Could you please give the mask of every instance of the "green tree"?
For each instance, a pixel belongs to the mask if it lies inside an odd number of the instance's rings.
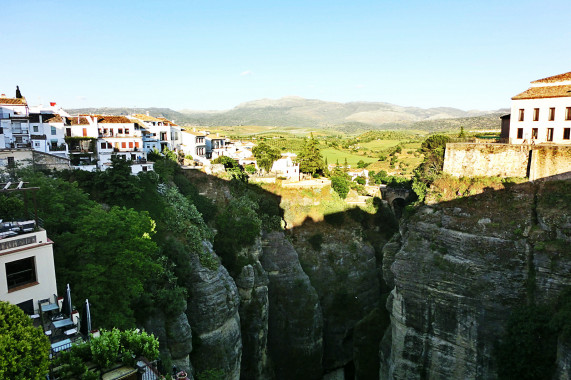
[[[458,136],[460,138],[465,138],[466,136],[464,129],[464,128],[462,125],[461,128],[460,132]]]
[[[257,160],[258,165],[267,172],[269,172],[274,162],[281,157],[281,153],[279,149],[273,147],[263,142],[256,146],[252,149],[252,153]]]
[[[441,173],[443,167],[446,144],[450,141],[450,137],[443,135],[433,135],[426,139],[422,144],[420,150],[424,155],[424,159],[418,169],[422,177],[433,177]]]
[[[241,268],[238,258],[239,251],[243,248],[252,244],[259,235],[262,227],[262,222],[258,215],[259,206],[245,195],[231,200],[223,213],[217,216],[216,225],[218,232],[214,239],[214,247],[216,252],[221,256],[224,266],[234,275],[238,275]]]
[[[34,327],[31,320],[19,307],[10,304],[6,302],[0,301],[0,378],[5,379],[23,380],[34,379],[44,379],[48,371],[49,361],[48,357],[50,345],[48,338],[44,335],[42,330]]]
[[[334,191],[343,199],[345,199],[350,189],[350,185],[349,182],[345,176],[336,175],[331,178],[331,185]]]
[[[318,141],[311,134],[310,138],[304,141],[301,153],[298,156],[297,161],[300,165],[300,171],[304,173],[309,173],[313,175],[315,173],[323,173],[325,165],[323,161],[323,158],[320,152],[319,145]]]
[[[135,326],[134,304],[136,300],[145,294],[145,286],[163,273],[163,267],[158,264],[158,246],[150,239],[155,230],[155,223],[146,212],[140,212],[130,209],[114,207],[107,211],[100,207],[96,207],[76,221],[75,227],[72,231],[62,234],[58,240],[58,261],[61,265],[62,283],[72,283],[74,295],[80,299],[89,298],[92,304],[94,326],[128,328]],[[120,295],[116,293],[118,284],[121,288]]]
[[[211,161],[212,164],[223,164],[225,168],[226,169],[239,168],[240,166],[238,162],[238,161],[226,156],[221,156]]]

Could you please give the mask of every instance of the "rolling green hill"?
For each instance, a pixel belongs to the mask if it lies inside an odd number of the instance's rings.
[[[498,129],[500,125],[499,116],[508,110],[486,111],[468,111],[447,107],[430,108],[404,107],[387,103],[373,102],[357,102],[341,103],[295,97],[286,97],[279,99],[264,99],[243,103],[230,110],[222,111],[192,111],[188,110],[176,111],[166,108],[86,108],[69,110],[70,113],[103,113],[117,115],[148,112],[154,116],[162,116],[183,126],[256,126],[289,127],[335,130],[349,134],[353,134],[376,129],[401,129],[431,131],[458,129],[462,126],[468,129]]]

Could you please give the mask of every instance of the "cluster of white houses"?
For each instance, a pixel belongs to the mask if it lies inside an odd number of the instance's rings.
[[[98,115],[71,115],[53,103],[48,106],[29,106],[24,97],[10,98],[2,94],[0,98],[0,166],[9,166],[23,157],[21,153],[27,151],[48,155],[69,161],[69,166],[87,171],[104,170],[110,166],[112,155],[131,161],[133,174],[153,169],[153,163],[147,161],[147,154],[155,150],[161,152],[168,149],[207,165],[209,160],[224,155],[238,160],[242,164],[255,163],[250,150],[255,144],[236,142],[232,142],[225,138],[205,131],[186,130],[173,122],[161,117],[154,117],[147,114],[137,114],[126,116]]]

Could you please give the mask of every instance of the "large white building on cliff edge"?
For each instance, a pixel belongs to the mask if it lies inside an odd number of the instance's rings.
[[[512,98],[511,115],[509,135],[509,143],[514,144],[571,144],[571,71],[563,74],[553,76],[533,81],[530,88]]]

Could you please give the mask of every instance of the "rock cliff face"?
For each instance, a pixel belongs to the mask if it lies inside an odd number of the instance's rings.
[[[269,278],[269,321],[268,344],[271,359],[274,365],[276,377],[280,379],[320,379],[322,375],[323,342],[322,338],[323,322],[321,308],[317,293],[311,284],[308,277],[304,272],[299,262],[297,253],[291,243],[279,231],[263,235],[262,245],[263,251],[260,261]]]
[[[270,366],[267,344],[268,336],[268,313],[269,309],[268,286],[268,277],[259,260],[260,255],[262,254],[261,239],[257,239],[253,246],[242,250],[239,256],[252,263],[244,266],[235,280],[240,294],[240,305],[239,312],[240,316],[243,350],[241,369],[241,379],[267,379],[273,377],[273,372]]]
[[[240,300],[236,284],[222,265],[215,272],[201,266],[198,258],[193,256],[191,264],[191,271],[186,279],[189,292],[187,314],[193,334],[193,348],[189,358],[197,372],[206,370],[219,369],[225,373],[227,379],[240,379],[240,365],[242,353],[242,344],[239,311]],[[208,249],[212,248],[207,244]]]
[[[327,373],[347,366],[347,372],[352,374],[355,359],[354,342],[355,325],[376,307],[380,302],[380,293],[379,274],[373,247],[362,239],[362,229],[356,224],[355,228],[325,226],[307,227],[294,232],[296,248],[303,268],[317,292],[322,309],[324,322],[323,333],[323,369]],[[307,242],[323,237],[320,244],[311,244]]]
[[[556,213],[547,190],[552,185],[543,185],[536,189],[529,183],[509,191],[487,193],[461,200],[423,207],[402,227],[400,248],[396,239],[386,246],[383,267],[387,282],[394,286],[386,305],[391,315],[391,326],[385,335],[380,350],[381,364],[380,379],[431,379],[472,378],[493,379],[497,377],[497,365],[493,355],[494,345],[501,336],[512,309],[533,300],[544,301],[552,299],[566,286],[571,285],[570,260],[561,241],[571,242],[569,210],[558,208]],[[568,351],[561,344],[560,367],[565,367],[568,360]]]

